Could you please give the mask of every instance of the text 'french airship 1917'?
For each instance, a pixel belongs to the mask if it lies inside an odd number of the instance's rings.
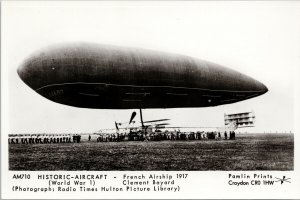
[[[76,107],[106,109],[162,108],[197,107],[215,106],[237,102],[264,94],[268,91],[266,86],[250,77],[228,68],[215,64],[186,56],[131,48],[84,43],[70,43],[62,45],[57,45],[37,52],[27,59],[18,69],[19,76],[26,84],[38,93],[48,99],[55,102]]]

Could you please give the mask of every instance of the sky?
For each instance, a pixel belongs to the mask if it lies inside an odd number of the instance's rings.
[[[30,88],[17,76],[16,69],[29,55],[38,50],[52,44],[80,41],[149,49],[185,55],[220,64],[250,76],[266,85],[269,90],[266,94],[255,98],[232,104],[202,108],[152,109],[143,110],[143,120],[150,120],[160,118],[169,118],[172,126],[224,126],[224,113],[232,113],[248,111],[254,111],[256,118],[255,127],[238,129],[242,132],[285,132],[294,131],[297,104],[295,96],[297,89],[300,60],[300,22],[300,3],[296,1],[285,2],[277,1],[273,2],[265,1],[258,2],[238,1],[191,1],[187,2],[155,1],[151,2],[143,1],[120,2],[90,1],[86,2],[74,1],[51,2],[41,1],[26,2],[18,1],[14,2],[2,2],[1,22],[2,26],[1,37],[1,80],[4,115],[9,133],[29,133],[92,132],[107,128],[114,128],[114,121],[129,121],[132,110],[85,109],[72,107],[55,103],[39,95]]]

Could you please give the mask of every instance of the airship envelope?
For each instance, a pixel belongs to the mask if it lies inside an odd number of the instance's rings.
[[[255,79],[231,69],[212,63],[191,57],[148,50],[86,43],[70,43],[49,47],[36,52],[23,62],[17,71],[21,79],[31,88],[39,94],[48,99],[58,103],[76,107],[106,109],[160,108],[197,107],[214,106],[238,102],[264,94],[268,91],[267,87]]]

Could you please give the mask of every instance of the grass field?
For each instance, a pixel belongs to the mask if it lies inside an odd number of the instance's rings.
[[[83,140],[83,143],[49,144],[9,144],[9,170],[28,170],[32,171],[55,170],[108,170],[128,170],[132,171],[139,170],[188,170],[192,171],[221,170],[227,171],[232,170],[293,170],[294,166],[294,138],[293,134],[236,134],[236,140],[208,140],[180,141],[120,142],[96,143],[94,140],[90,142]]]

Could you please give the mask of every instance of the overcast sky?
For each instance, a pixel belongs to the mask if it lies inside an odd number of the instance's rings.
[[[224,2],[220,1],[206,2],[202,1],[176,2],[163,1],[145,2],[132,1],[128,2],[105,2],[99,1],[79,2],[59,1],[51,2],[2,2],[2,69],[3,93],[7,119],[10,133],[37,132],[91,132],[104,128],[114,128],[114,121],[128,121],[133,110],[104,110],[77,108],[55,103],[39,95],[21,81],[16,72],[17,67],[33,52],[48,45],[64,42],[77,41],[82,41],[142,48],[182,54],[214,62],[233,69],[250,76],[263,83],[268,87],[269,92],[261,96],[248,100],[232,104],[206,108],[156,109],[144,109],[144,119],[170,118],[172,126],[224,126],[224,113],[231,113],[247,111],[254,111],[256,115],[256,126],[252,128],[240,129],[240,131],[256,132],[273,131],[294,131],[294,106],[297,74],[300,63],[300,11],[300,2],[254,2],[236,1]]]

